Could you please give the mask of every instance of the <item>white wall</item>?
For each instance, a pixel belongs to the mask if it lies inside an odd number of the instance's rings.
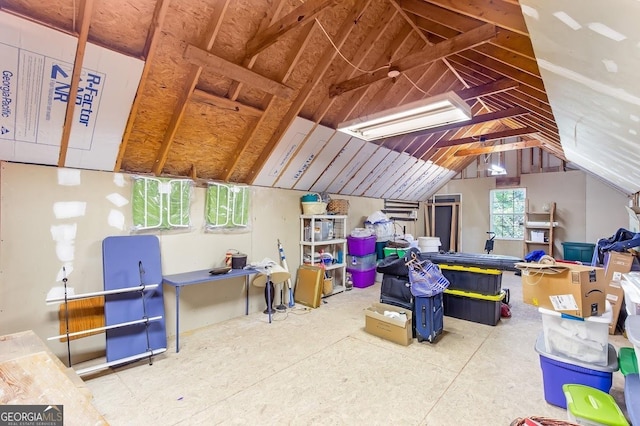
[[[556,235],[554,248],[556,257],[561,258],[563,253],[562,242],[596,242],[598,238],[610,237],[619,228],[628,226],[628,216],[624,207],[628,202],[627,196],[580,171],[522,174],[519,187],[526,188],[533,209],[541,210],[542,204],[555,201],[559,226],[556,230]],[[495,188],[495,177],[474,179],[461,179],[451,180],[437,194],[461,194],[461,252],[482,252],[489,228],[489,191]],[[522,241],[495,240],[494,254],[523,256],[524,250]]]
[[[128,235],[131,224],[131,204],[119,207],[106,197],[117,194],[128,202],[131,192],[131,176],[113,173],[8,163],[2,163],[0,170],[0,237],[0,335],[31,329],[42,338],[58,334],[58,305],[47,306],[45,300],[49,291],[56,286],[61,286],[61,268],[66,266],[69,286],[77,293],[103,290],[101,241],[108,236]],[[195,188],[191,209],[192,229],[188,232],[159,232],[163,275],[220,266],[228,249],[232,248],[248,254],[248,262],[259,261],[267,257],[279,262],[277,238],[282,242],[290,269],[295,272],[300,261],[299,240],[300,191],[253,187],[252,191],[251,232],[236,234],[213,234],[203,232],[204,188]],[[191,330],[244,314],[245,304],[243,278],[182,288],[181,297],[181,332]],[[349,228],[362,227],[364,218],[384,205],[381,200],[336,196],[350,200]],[[71,345],[74,362],[101,354],[104,347],[104,334],[73,341]],[[164,286],[167,334],[171,337],[175,335],[175,296],[173,288]],[[86,210],[76,217],[58,218],[54,215],[54,204],[61,202],[85,202]],[[262,311],[265,307],[263,288],[251,286],[249,312]],[[75,227],[75,234],[57,244],[51,231],[57,226]],[[66,343],[49,342],[51,350],[66,360]],[[118,227],[111,217],[120,217],[125,227]],[[65,185],[58,182],[71,179],[79,180],[73,185]]]
[[[0,335],[32,329],[42,338],[58,334],[57,306],[47,306],[45,300],[51,288],[61,285],[61,267],[66,264],[69,283],[78,293],[103,289],[101,242],[107,236],[128,235],[131,224],[130,203],[119,207],[106,197],[118,194],[125,200],[131,199],[130,175],[10,163],[2,163],[0,169]],[[268,257],[278,261],[277,238],[283,243],[290,269],[295,270],[300,261],[299,238],[300,191],[254,187],[252,191],[251,232],[240,234],[212,234],[203,232],[204,188],[195,188],[191,211],[193,226],[189,232],[159,233],[163,274],[210,268],[221,264],[226,250],[233,248],[248,254],[250,263]],[[560,241],[590,241],[612,235],[617,228],[627,226],[626,197],[580,172],[523,175],[522,183],[534,203],[557,201],[561,225],[556,249],[562,251]],[[188,331],[244,314],[244,288],[242,279],[193,286],[183,290],[181,300],[181,331]],[[489,222],[488,191],[495,187],[495,178],[452,180],[439,193],[462,193],[462,252],[482,252]],[[348,228],[362,227],[367,216],[383,207],[383,201],[367,198],[336,196],[350,201]],[[76,361],[101,354],[104,348],[104,334],[74,341],[71,345]],[[53,208],[56,202],[86,202],[86,211],[77,217],[56,218]],[[175,333],[175,296],[171,288],[164,287],[167,331],[170,339]],[[61,225],[76,225],[76,236],[58,245],[53,239],[52,229]],[[496,241],[494,253],[522,256],[522,242]],[[250,312],[258,312],[265,308],[263,289],[251,286],[250,291]],[[424,235],[423,208],[416,222],[406,222],[407,232],[417,236]],[[49,346],[58,355],[66,359],[66,344],[50,341]],[[79,178],[78,185],[63,185],[58,179]],[[125,226],[120,228],[108,218],[120,216]]]

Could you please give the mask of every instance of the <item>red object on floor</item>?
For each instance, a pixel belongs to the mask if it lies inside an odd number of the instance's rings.
[[[510,306],[505,303],[501,303],[501,317],[506,318],[510,318],[511,316]]]

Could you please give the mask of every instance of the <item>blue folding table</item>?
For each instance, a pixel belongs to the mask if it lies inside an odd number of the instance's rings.
[[[191,285],[230,279],[241,277],[245,277],[246,298],[245,303],[245,315],[248,315],[249,297],[249,275],[259,272],[254,269],[248,269],[231,269],[228,273],[220,274],[210,274],[210,269],[186,272],[164,276],[163,279],[164,284],[175,287],[176,291],[176,352],[179,352],[179,321],[180,315],[179,311],[181,287]]]

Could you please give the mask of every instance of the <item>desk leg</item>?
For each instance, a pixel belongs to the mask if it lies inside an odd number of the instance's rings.
[[[176,286],[176,353],[180,352],[179,351],[179,317],[180,317],[179,312],[179,308],[180,292],[181,288],[180,286]]]
[[[246,295],[245,310],[245,315],[248,315],[249,301],[249,275],[245,276]]]

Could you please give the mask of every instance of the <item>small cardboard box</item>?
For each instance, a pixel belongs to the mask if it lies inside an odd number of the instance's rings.
[[[544,240],[545,236],[544,231],[537,231],[531,230],[530,233],[531,241],[534,242],[544,242]]]
[[[607,252],[605,260],[605,282],[607,283],[606,292],[606,298],[612,306],[612,320],[609,326],[609,335],[615,334],[616,325],[618,320],[624,295],[624,291],[621,286],[622,274],[628,273],[631,269],[634,257],[631,253]]]
[[[365,310],[365,331],[369,333],[393,342],[406,346],[412,343],[412,314],[410,310],[387,304],[381,303],[374,303]],[[384,315],[384,311],[392,311],[406,314],[407,319],[403,320],[396,318],[392,318]]]
[[[523,301],[528,304],[553,310],[570,315],[584,318],[594,315],[602,315],[605,310],[605,295],[607,284],[605,280],[605,272],[604,268],[571,264],[557,264],[517,263],[516,267],[522,270]]]

